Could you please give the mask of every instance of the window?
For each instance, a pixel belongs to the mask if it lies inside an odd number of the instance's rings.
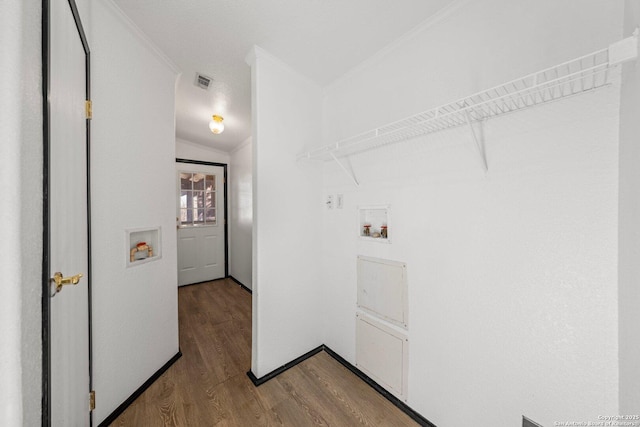
[[[182,226],[212,225],[216,225],[216,176],[203,173],[180,172],[180,222]]]

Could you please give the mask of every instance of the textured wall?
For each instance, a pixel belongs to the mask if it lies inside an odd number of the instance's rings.
[[[229,176],[229,183],[230,249],[230,275],[250,289],[252,288],[252,239],[253,217],[252,192],[252,143],[250,137],[231,153]]]
[[[42,111],[41,34],[41,6],[39,2],[25,2],[18,0],[3,1],[0,17],[0,38],[2,45],[0,60],[0,169],[0,192],[3,200],[0,204],[0,267],[5,281],[0,290],[0,394],[0,424],[10,426],[39,426],[41,411],[41,297],[42,233]]]
[[[99,423],[178,352],[177,279],[175,216],[175,184],[174,73],[136,33],[107,1],[92,2],[92,93],[94,109],[92,124],[93,320],[94,386],[98,396],[93,422]],[[128,246],[125,240],[125,229],[161,226],[162,258],[142,265],[126,268]]]
[[[638,308],[640,304],[640,289],[638,285],[640,278],[640,225],[638,219],[640,215],[640,146],[639,142],[640,126],[640,62],[624,64],[621,97],[620,144],[619,160],[620,164],[619,227],[619,296],[620,348],[619,352],[620,364],[619,374],[620,378],[620,414],[640,414],[640,322],[638,322]],[[640,3],[635,0],[626,1],[624,28],[625,36],[630,36],[634,30],[640,26]]]
[[[226,152],[217,150],[213,148],[206,147],[180,138],[176,138],[176,158],[205,161],[210,162],[229,164],[230,160],[230,155]]]
[[[303,354],[322,343],[320,308],[317,302],[322,291],[319,261],[321,238],[319,225],[322,219],[321,202],[322,176],[319,168],[301,167],[294,157],[306,145],[313,144],[320,134],[321,92],[319,87],[286,66],[263,50],[256,48],[252,65],[253,175],[253,317],[252,372],[260,377]]]
[[[91,26],[91,14],[92,0],[75,0],[75,3],[78,10],[83,27],[83,29],[89,45],[91,50],[92,43]]]
[[[361,254],[407,262],[409,294],[409,404],[437,425],[517,426],[523,414],[547,426],[557,421],[597,421],[596,416],[618,412],[617,235],[617,196],[619,77],[615,86],[602,91],[488,121],[483,132],[490,171],[484,174],[467,128],[456,129],[350,158],[361,187],[357,189],[334,163],[325,164],[325,195],[344,193],[345,209],[325,210],[323,232],[326,343],[353,363],[355,344],[356,255]],[[521,2],[486,0],[465,3],[459,10],[407,38],[327,88],[324,107],[325,143],[332,142],[607,46],[622,37],[622,3],[602,0]],[[357,205],[391,204],[390,246],[357,240]]]

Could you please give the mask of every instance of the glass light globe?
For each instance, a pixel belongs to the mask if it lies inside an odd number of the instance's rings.
[[[213,115],[212,118],[213,120],[209,123],[209,127],[211,131],[215,134],[219,134],[223,132],[224,128],[223,119],[222,117],[217,115]]]

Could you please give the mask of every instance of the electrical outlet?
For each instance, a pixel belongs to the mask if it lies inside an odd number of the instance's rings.
[[[337,194],[337,209],[343,209],[343,194]]]
[[[333,209],[333,195],[329,195],[327,196],[326,205],[328,209]]]

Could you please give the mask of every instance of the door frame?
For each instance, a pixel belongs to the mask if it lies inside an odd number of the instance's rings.
[[[225,278],[229,277],[229,247],[228,243],[229,239],[228,226],[228,195],[227,186],[228,174],[227,169],[228,165],[224,163],[211,162],[187,159],[176,158],[176,163],[194,164],[208,166],[217,166],[223,168],[223,176],[224,180],[223,191],[223,210],[225,218],[224,227],[225,238],[224,239],[224,253],[225,257],[224,276]]]
[[[43,227],[42,286],[42,402],[42,411],[41,418],[43,426],[51,426],[51,340],[50,307],[51,303],[50,290],[50,198],[50,107],[49,103],[50,81],[50,4],[50,0],[42,0],[42,25],[41,30],[43,106]],[[89,343],[89,388],[88,393],[93,389],[92,378],[92,300],[91,217],[90,166],[90,135],[90,120],[86,119],[86,123],[87,201],[87,231],[88,245],[87,249],[88,261],[87,268]],[[86,99],[90,101],[90,49],[75,0],[67,0],[72,13],[85,55],[85,68],[86,80],[85,91]],[[90,411],[90,425],[93,424],[92,412]]]

